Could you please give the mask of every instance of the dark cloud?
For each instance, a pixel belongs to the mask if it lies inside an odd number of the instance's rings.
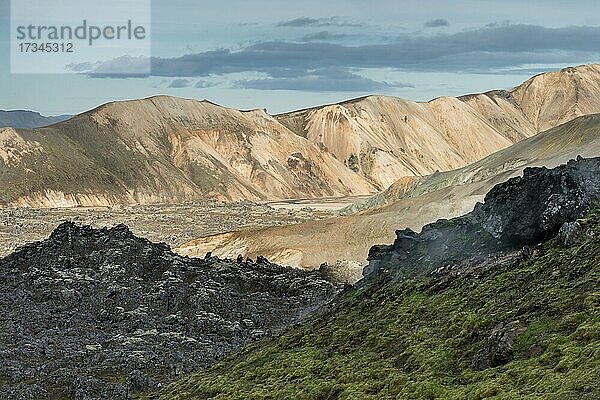
[[[185,79],[175,79],[167,86],[170,88],[184,88],[189,87],[191,83],[189,80]]]
[[[449,26],[451,24],[445,19],[444,19],[438,18],[440,19],[435,19],[425,22],[424,26],[428,28],[432,28]]]
[[[320,19],[313,18],[307,17],[300,17],[298,18],[286,21],[279,22],[276,26],[287,27],[296,27],[315,26],[319,23]]]
[[[301,17],[286,21],[279,22],[276,26],[283,27],[326,27],[330,26],[345,27],[360,27],[364,25],[360,23],[346,21],[341,18],[337,16],[326,18],[321,18]]]
[[[328,31],[320,31],[303,36],[299,41],[303,42],[318,41],[329,41],[343,39],[347,38],[352,35],[347,34],[337,33],[332,33]]]
[[[600,27],[578,27],[550,28],[526,25],[508,25],[430,36],[420,36],[402,35],[389,43],[353,46],[322,42],[293,43],[287,42],[264,42],[251,45],[239,51],[223,49],[188,55],[176,58],[154,58],[152,64],[152,74],[162,76],[204,76],[237,72],[255,71],[269,73],[282,70],[302,72],[311,69],[331,67],[360,68],[394,68],[406,70],[478,70],[485,73],[489,68],[510,67],[532,62],[543,63],[572,61],[577,53],[600,55]]]
[[[267,90],[294,90],[316,92],[366,92],[383,91],[400,87],[415,87],[409,83],[395,83],[379,82],[339,68],[324,69],[309,71],[303,75],[286,78],[272,78],[241,80],[236,81],[234,86],[237,88]]]
[[[548,28],[539,26],[502,24],[449,34],[423,35],[403,35],[395,38],[388,43],[350,46],[328,42],[312,41],[302,43],[277,41],[252,44],[239,51],[221,49],[173,58],[152,58],[152,75],[170,77],[205,77],[216,74],[259,72],[268,75],[269,79],[257,79],[240,82],[237,86],[281,88],[314,87],[318,84],[327,85],[323,73],[315,77],[313,71],[334,70],[348,74],[357,69],[372,68],[389,68],[407,71],[431,71],[487,73],[519,67],[526,64],[549,65],[547,64],[597,61],[600,55],[600,27],[576,26],[560,28]],[[339,75],[337,82],[333,76],[326,77],[337,83],[338,90],[344,90],[342,85],[347,83],[351,87],[374,87],[372,82],[361,81],[359,76]],[[95,70],[85,71],[79,70],[93,75]]]

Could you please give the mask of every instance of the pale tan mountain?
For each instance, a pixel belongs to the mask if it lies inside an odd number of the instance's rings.
[[[181,246],[178,251],[184,255],[201,256],[208,251],[221,256],[231,257],[241,254],[248,257],[265,256],[278,262],[304,268],[317,268],[323,261],[354,273],[354,280],[359,276],[360,266],[365,265],[369,248],[374,244],[393,242],[396,229],[407,227],[418,231],[424,225],[440,219],[461,215],[471,210],[477,201],[481,201],[487,192],[496,184],[521,174],[526,166],[541,166],[554,167],[580,155],[586,157],[600,157],[600,115],[580,117],[563,125],[522,141],[472,164],[453,171],[443,172],[420,178],[405,178],[390,187],[387,191],[368,200],[358,207],[363,212],[317,221],[313,221],[291,226],[239,231],[197,239]]]
[[[276,116],[280,122],[315,143],[323,146],[351,169],[359,173],[383,190],[401,177],[425,175],[440,170],[444,171],[460,167],[508,146],[513,143],[484,121],[471,107],[457,99],[447,97],[435,99],[428,103],[418,103],[393,97],[371,96],[362,99]]]
[[[536,76],[511,91],[495,91],[456,98],[442,97],[422,104],[391,97],[373,96],[272,117],[262,110],[239,111],[210,103],[160,96],[147,99],[110,103],[52,126],[30,130],[5,128],[0,130],[0,206],[25,206],[40,207],[124,204],[173,203],[210,198],[225,200],[266,200],[364,195],[386,189],[396,181],[459,168],[555,125],[587,113],[600,112],[600,65],[587,65]]]
[[[560,71],[546,73],[535,76],[511,91],[515,100],[527,118],[533,125],[535,130],[540,131],[546,130],[573,119],[579,116],[591,114],[600,112],[600,64],[592,64],[566,68]]]
[[[242,111],[222,107],[206,101],[196,101],[160,96],[142,100],[110,103],[50,127],[31,130],[1,129],[0,137],[0,204],[6,206],[26,206],[39,207],[150,203],[171,203],[208,198],[227,200],[255,200],[305,197],[325,197],[375,193],[374,186],[316,145],[294,134],[262,110]]]
[[[486,122],[505,137],[515,143],[528,137],[532,136],[538,132],[532,123],[522,111],[520,106],[509,91],[501,90],[496,90],[485,93],[460,96],[459,98],[473,108]]]
[[[279,121],[298,134],[324,147],[347,165],[382,189],[389,187],[395,181],[406,176],[423,176],[439,171],[446,171],[468,164],[526,138],[582,115],[600,112],[600,65],[584,65],[538,75],[509,91],[499,90],[456,98],[442,97],[423,103],[408,101],[393,97],[371,96],[342,103],[292,112],[275,116]]]

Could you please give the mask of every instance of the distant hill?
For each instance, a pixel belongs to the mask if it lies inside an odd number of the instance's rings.
[[[15,205],[43,207],[61,206],[154,203],[177,203],[209,198],[223,200],[254,200],[302,197],[322,197],[374,193],[377,189],[364,178],[349,170],[330,154],[311,142],[294,134],[262,110],[243,111],[227,108],[205,101],[189,100],[165,96],[158,96],[146,99],[110,103],[52,126],[30,130],[0,129],[0,185],[0,205]]]
[[[71,117],[69,115],[51,116],[44,116],[37,112],[22,110],[9,110],[11,111],[0,110],[0,128],[4,127],[8,127],[29,129],[47,126],[66,120]]]

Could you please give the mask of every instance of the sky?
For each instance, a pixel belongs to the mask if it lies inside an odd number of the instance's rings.
[[[600,61],[600,1],[491,1],[479,0],[433,1],[304,0],[291,2],[280,0],[151,0],[150,74],[119,73],[108,75],[101,73],[106,66],[130,65],[133,57],[127,54],[109,59],[100,58],[93,63],[71,63],[71,74],[14,74],[10,67],[10,0],[0,0],[0,109],[31,109],[46,115],[75,114],[107,102],[163,94],[196,99],[207,99],[225,106],[244,109],[265,108],[273,114],[373,94],[390,95],[420,101],[448,95],[452,96],[513,87],[535,74],[568,66]]]

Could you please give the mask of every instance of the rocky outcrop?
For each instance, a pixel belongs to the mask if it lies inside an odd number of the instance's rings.
[[[476,370],[481,370],[492,367],[497,367],[505,364],[511,361],[513,357],[513,350],[515,339],[527,329],[520,321],[513,321],[506,324],[498,324],[492,331],[487,340],[486,347],[474,356],[472,360],[471,367]]]
[[[555,234],[562,225],[575,220],[591,209],[600,198],[600,158],[590,159],[578,158],[554,169],[538,168],[526,168],[522,177],[516,177],[496,186],[486,195],[484,203],[477,204],[472,215],[486,232],[503,243],[513,246],[540,242]]]
[[[124,224],[108,229],[95,229],[66,222],[58,227],[47,240],[27,245],[0,261],[0,344],[0,399],[74,398],[79,399],[126,399],[132,393],[158,386],[185,372],[213,363],[217,359],[249,342],[303,319],[335,295],[341,287],[324,280],[318,272],[307,272],[280,267],[263,258],[256,260],[222,260],[208,255],[202,259],[191,259],[174,254],[166,244],[156,244],[134,236]]]
[[[369,266],[365,268],[364,275],[386,273],[399,277],[431,271],[452,262],[473,257],[481,257],[501,251],[538,243],[555,235],[563,225],[575,221],[593,208],[600,199],[600,158],[587,159],[579,158],[553,169],[539,168],[526,168],[522,177],[516,177],[496,186],[486,195],[484,203],[478,203],[472,212],[464,216],[449,220],[443,220],[424,226],[420,234],[409,229],[397,230],[395,244],[388,246],[373,246],[369,253]]]

